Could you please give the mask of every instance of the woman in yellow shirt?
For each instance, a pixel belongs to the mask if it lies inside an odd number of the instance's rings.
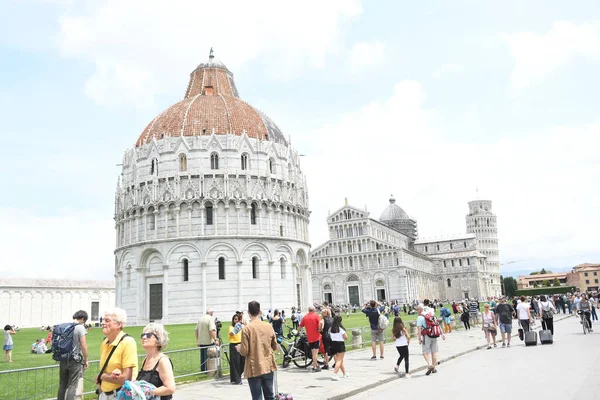
[[[229,343],[230,365],[230,380],[231,384],[242,384],[242,380],[241,376],[244,370],[245,364],[245,358],[236,350],[235,346],[241,342],[242,328],[243,327],[240,314],[237,313],[233,315],[231,324],[229,328]]]

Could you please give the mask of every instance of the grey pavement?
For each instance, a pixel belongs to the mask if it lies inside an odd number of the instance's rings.
[[[334,382],[331,378],[331,370],[317,373],[297,368],[292,364],[287,368],[278,370],[279,392],[292,394],[295,399],[318,399],[373,398],[367,394],[374,390],[395,390],[399,384],[402,388],[409,382],[414,381],[424,383],[422,379],[406,379],[397,375],[393,370],[398,354],[393,343],[386,343],[384,352],[385,360],[370,361],[371,347],[360,350],[348,351],[345,356],[345,364],[350,377]],[[453,359],[487,347],[483,333],[480,327],[474,327],[469,331],[459,330],[447,335],[445,341],[438,339],[440,348],[439,359],[442,363],[437,374],[431,374],[439,380],[446,368],[446,363]],[[247,384],[239,385],[231,385],[227,377],[222,379],[189,384],[179,385],[174,399],[215,399],[248,398],[250,394]],[[414,378],[423,374],[426,364],[417,341],[413,339],[409,347],[410,357],[410,370]],[[487,352],[494,355],[490,359],[504,349],[520,354],[526,350],[516,335],[517,323],[513,321],[513,338],[510,349],[498,348],[476,352],[483,354]],[[563,325],[578,328],[579,324],[575,318],[569,318],[562,322],[558,322],[570,315],[555,315],[555,331],[559,332],[558,346],[562,346],[563,336],[559,334]],[[479,369],[471,367],[467,370],[462,369],[458,385],[464,389],[466,382],[472,381],[470,374]],[[524,372],[537,370],[537,363],[532,363]],[[486,373],[497,374],[499,370],[494,367]],[[598,341],[593,343],[600,343],[600,325],[597,333]],[[478,390],[474,392],[480,397],[482,393]],[[541,324],[536,321],[536,329]],[[359,397],[350,397],[359,393]],[[527,382],[532,383],[528,377]]]
[[[516,396],[522,399],[600,399],[600,383],[597,378],[600,370],[600,324],[594,323],[595,332],[584,336],[578,318],[569,318],[555,324],[555,344],[540,346],[538,337],[538,346],[526,347],[518,339],[508,348],[496,348],[471,352],[463,357],[453,359],[440,365],[438,373],[425,376],[423,371],[412,375],[412,379],[399,379],[348,398],[353,400],[381,398],[396,398],[399,391],[406,393],[419,393],[426,387],[444,389],[439,393],[445,398],[459,398],[463,400],[498,400]]]

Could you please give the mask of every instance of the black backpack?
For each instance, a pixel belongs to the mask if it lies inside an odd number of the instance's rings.
[[[76,323],[63,323],[63,324],[54,325],[53,332],[51,350],[55,361],[74,359],[75,354],[73,352],[74,347],[73,336]]]

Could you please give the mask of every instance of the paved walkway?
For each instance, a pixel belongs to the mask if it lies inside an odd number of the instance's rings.
[[[331,381],[331,371],[322,371],[318,373],[313,373],[309,370],[299,369],[292,364],[287,368],[278,370],[279,392],[292,394],[295,399],[343,399],[395,380],[398,376],[393,370],[398,355],[393,343],[386,343],[385,348],[385,360],[371,361],[371,348],[347,352],[345,358],[345,365],[351,378],[341,379],[337,382]],[[249,389],[247,384],[239,385],[231,385],[227,376],[225,379],[215,380],[184,385],[179,386],[174,398],[178,399],[216,399],[249,398]],[[447,335],[445,341],[439,340],[439,360],[442,364],[447,361],[481,348],[487,347],[481,327],[474,327],[469,331],[459,330]],[[410,346],[410,368],[411,374],[425,369],[426,365],[417,341],[413,339]],[[514,343],[519,342],[517,331],[517,323],[513,321]],[[555,316],[555,323],[571,315],[561,314]],[[535,329],[540,329],[540,323],[536,321]]]

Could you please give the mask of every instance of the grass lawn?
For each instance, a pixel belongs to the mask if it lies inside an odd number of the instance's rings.
[[[13,363],[0,362],[0,371],[45,366],[56,364],[50,354],[39,355],[30,353],[31,344],[37,339],[45,338],[48,333],[37,328],[22,329],[13,336],[14,345],[13,352]],[[194,334],[195,324],[177,324],[165,326],[169,333],[170,341],[166,351],[175,350],[195,347],[195,338]],[[87,340],[90,360],[98,360],[100,344],[104,337],[101,328],[93,328],[88,331]],[[358,309],[356,313],[350,313],[349,317],[343,316],[343,324],[348,329],[368,326],[368,318]],[[140,338],[143,326],[125,326],[125,332],[135,338],[138,345],[138,354],[144,354]],[[228,343],[227,333],[230,323],[224,321],[221,336],[224,343]],[[408,322],[416,319],[416,315],[408,315],[402,313],[403,321]],[[286,321],[291,327],[291,319]]]

